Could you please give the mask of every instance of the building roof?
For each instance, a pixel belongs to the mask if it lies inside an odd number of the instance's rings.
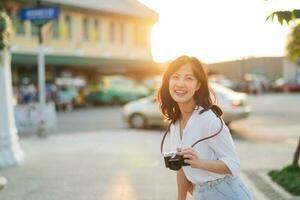
[[[41,0],[42,3],[48,3],[62,5],[70,6],[75,7],[87,9],[94,10],[119,14],[136,17],[141,18],[145,18],[154,20],[158,20],[158,14],[153,10],[141,3],[137,0]],[[26,2],[36,2],[36,0],[26,0]]]

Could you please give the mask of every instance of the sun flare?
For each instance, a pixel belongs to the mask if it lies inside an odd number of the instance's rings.
[[[160,16],[159,22],[153,27],[151,36],[152,54],[155,61],[162,62],[175,58],[179,55],[186,54],[196,56],[204,62],[215,62],[227,60],[239,59],[247,57],[272,56],[283,56],[285,52],[285,45],[287,36],[291,28],[286,25],[282,26],[277,23],[266,20],[267,16],[275,10],[288,10],[300,8],[300,2],[292,0],[288,2],[283,0],[262,1],[264,0],[235,0],[221,1],[213,0],[209,1],[201,0],[166,0],[162,1],[156,0],[139,0],[143,3],[158,12]]]

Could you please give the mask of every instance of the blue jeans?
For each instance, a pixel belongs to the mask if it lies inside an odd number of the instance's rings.
[[[239,177],[225,176],[224,178],[218,179],[216,180],[198,184],[194,184],[193,197],[194,200],[252,200],[252,198],[250,192],[243,182],[241,180]]]

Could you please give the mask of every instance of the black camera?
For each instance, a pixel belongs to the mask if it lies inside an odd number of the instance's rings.
[[[169,169],[177,171],[177,170],[181,169],[182,166],[189,166],[189,164],[185,163],[184,160],[183,156],[178,153],[173,153],[173,152],[171,153],[167,153],[163,154],[166,168],[170,168]]]

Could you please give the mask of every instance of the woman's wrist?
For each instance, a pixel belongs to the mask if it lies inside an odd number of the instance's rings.
[[[198,159],[196,166],[197,169],[203,169],[204,166],[203,165],[205,161],[201,159]]]

